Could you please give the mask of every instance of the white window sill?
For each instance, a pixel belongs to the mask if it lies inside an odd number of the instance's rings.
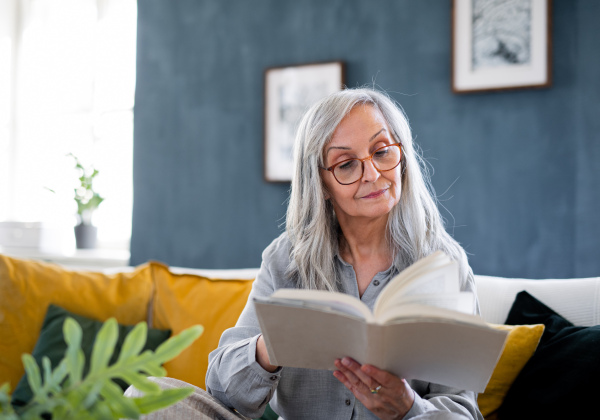
[[[0,247],[0,254],[4,254],[11,257],[23,259],[32,259],[59,264],[68,268],[97,271],[102,271],[107,269],[127,267],[129,265],[130,255],[129,251],[121,249],[79,249],[63,253],[42,251],[36,248],[18,247]]]

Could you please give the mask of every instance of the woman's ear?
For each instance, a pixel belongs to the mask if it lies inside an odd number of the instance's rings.
[[[323,193],[323,196],[325,200],[329,200],[331,197],[331,196],[328,190],[325,182],[323,178],[321,176],[320,182],[321,180],[321,185]]]

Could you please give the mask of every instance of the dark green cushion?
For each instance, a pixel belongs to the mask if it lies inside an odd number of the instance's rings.
[[[66,318],[70,317],[79,323],[82,329],[82,340],[81,344],[85,357],[84,375],[88,372],[90,359],[95,338],[103,323],[99,321],[74,314],[56,305],[50,305],[48,309],[43,323],[41,332],[32,354],[41,369],[43,356],[48,356],[54,369],[63,358],[66,351],[67,345],[63,337],[63,324]],[[12,396],[12,402],[14,406],[23,406],[33,397],[25,374],[19,382]],[[148,329],[147,340],[143,350],[154,350],[171,336],[171,330]],[[126,336],[135,326],[119,325],[119,337],[112,357],[109,364],[115,363],[122,347]],[[115,380],[124,391],[128,386],[126,383],[120,380]]]

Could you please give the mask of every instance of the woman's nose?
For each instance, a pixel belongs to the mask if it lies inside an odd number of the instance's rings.
[[[373,182],[377,180],[379,178],[380,174],[378,170],[375,167],[372,161],[370,159],[363,162],[363,174],[362,181],[365,182]]]

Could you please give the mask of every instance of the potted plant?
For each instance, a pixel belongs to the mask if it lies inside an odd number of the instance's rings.
[[[75,227],[76,244],[78,249],[95,248],[97,237],[97,227],[92,224],[92,217],[93,213],[104,200],[93,188],[93,180],[100,172],[92,167],[85,168],[77,157],[71,153],[67,156],[73,157],[75,161],[75,168],[78,172],[79,186],[74,189],[74,198],[77,204],[78,223]]]

